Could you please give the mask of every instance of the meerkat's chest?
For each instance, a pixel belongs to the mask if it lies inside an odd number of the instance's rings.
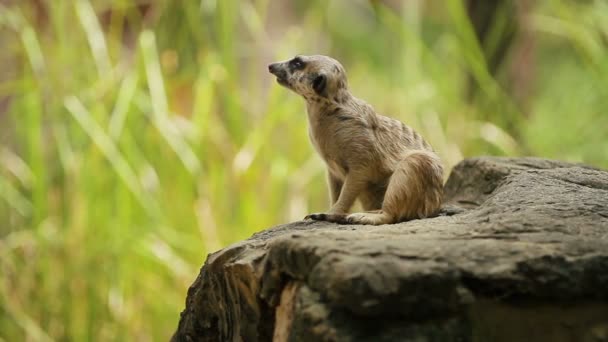
[[[308,132],[310,141],[314,148],[321,157],[326,161],[330,158],[331,154],[330,148],[331,146],[330,139],[327,139],[326,135],[319,131],[318,127],[310,127]]]
[[[309,130],[309,138],[314,148],[324,161],[333,174],[337,176],[345,176],[347,172],[347,167],[344,162],[348,159],[343,155],[348,151],[348,147],[338,141],[340,139],[334,134],[323,129],[324,128],[316,130],[311,127]]]

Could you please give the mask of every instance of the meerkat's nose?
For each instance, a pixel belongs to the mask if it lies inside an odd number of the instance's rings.
[[[278,63],[271,63],[273,64],[269,64],[268,67],[269,72],[274,74],[275,70],[276,72],[276,66],[277,68],[276,64]]]

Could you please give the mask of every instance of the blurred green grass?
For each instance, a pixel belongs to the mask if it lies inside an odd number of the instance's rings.
[[[394,8],[377,1],[255,1],[147,2],[74,0],[56,2],[41,9],[36,0],[0,5],[0,183],[0,341],[91,340],[167,340],[176,326],[185,295],[207,253],[273,225],[295,220],[327,206],[323,164],[309,147],[303,101],[275,84],[266,71],[266,64],[298,54],[329,53],[345,64],[353,92],[373,104],[379,111],[413,125],[435,146],[449,168],[464,157],[483,154],[504,155],[535,155],[608,167],[608,5],[603,1],[541,1],[534,8],[530,22],[536,41],[535,79],[524,106],[504,85],[504,72],[493,75],[461,1],[430,2],[408,1]],[[470,78],[480,87],[473,100],[465,96]]]

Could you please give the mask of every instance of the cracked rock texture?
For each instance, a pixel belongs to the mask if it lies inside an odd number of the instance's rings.
[[[531,158],[503,158],[484,157],[465,160],[455,167],[446,185],[446,216],[381,226],[339,225],[323,222],[301,221],[271,228],[210,255],[189,290],[174,341],[555,341],[608,341],[608,172],[581,165]]]

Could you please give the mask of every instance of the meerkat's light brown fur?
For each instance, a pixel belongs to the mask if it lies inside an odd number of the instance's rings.
[[[297,56],[291,60],[269,64],[269,71],[277,77],[277,82],[305,98],[307,107],[310,140],[327,165],[331,204],[328,212],[308,215],[307,218],[343,223],[354,223],[379,225],[432,216],[438,212],[441,204],[443,185],[443,169],[440,159],[429,144],[413,129],[397,120],[380,115],[367,103],[353,96],[348,90],[345,70],[339,62],[327,56],[316,55],[312,56]],[[365,212],[348,214],[352,206],[358,198]]]

